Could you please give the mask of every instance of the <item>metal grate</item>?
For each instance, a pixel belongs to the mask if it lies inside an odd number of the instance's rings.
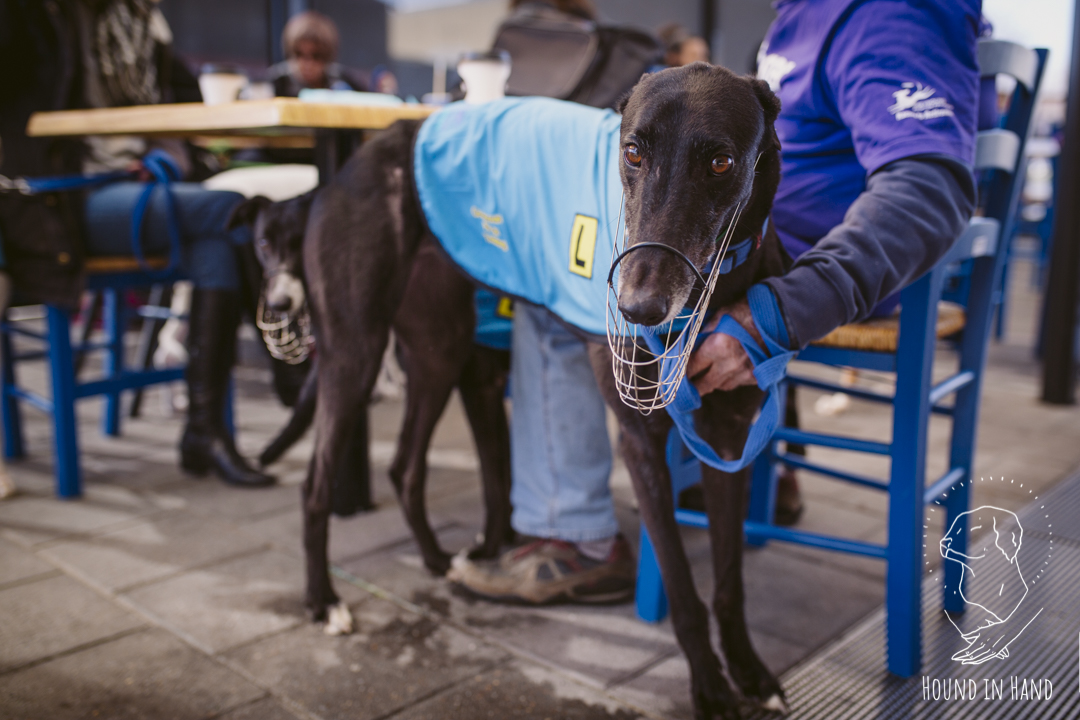
[[[951,657],[967,645],[942,610],[940,571],[926,576],[923,583],[923,674],[906,680],[893,676],[885,670],[884,608],[876,611],[843,636],[788,672],[782,679],[793,719],[843,720],[869,718],[935,720],[971,719],[988,720],[1080,718],[1080,474],[1068,479],[1018,514],[1024,533],[1018,559],[1029,587],[1022,606],[1043,610],[1009,647],[1011,657],[991,660],[980,665],[962,665]],[[976,681],[976,699],[925,700],[923,694],[924,679]],[[1012,699],[1012,677],[1018,682],[1049,679],[1053,690],[1049,700]],[[1002,587],[1009,565],[1002,564],[972,581],[969,597],[983,597],[980,593]],[[986,700],[986,681],[1000,681],[1004,697]],[[964,633],[975,628],[971,611],[953,619]],[[753,718],[776,718],[764,713]]]

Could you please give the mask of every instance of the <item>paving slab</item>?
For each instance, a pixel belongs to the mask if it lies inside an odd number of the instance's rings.
[[[374,510],[358,514],[348,518],[332,517],[330,526],[329,557],[333,563],[343,562],[389,546],[411,541],[412,535],[396,502],[382,503]],[[242,531],[270,543],[282,551],[303,558],[302,526],[303,522],[300,505],[297,501],[296,506],[242,525]],[[432,522],[437,531],[447,528],[448,522],[433,517]]]
[[[0,588],[22,581],[49,574],[57,573],[55,568],[39,559],[32,554],[11,542],[0,539]]]
[[[747,621],[750,627],[807,648],[815,648],[865,616],[884,601],[884,588],[881,581],[819,563],[808,569],[808,560],[766,550],[746,552],[744,556],[744,579]]]
[[[63,567],[67,572],[108,591],[115,591],[175,574],[181,570],[252,552],[266,546],[259,539],[238,530],[228,522],[215,517],[174,513],[156,517],[144,523],[84,540],[60,543],[41,551],[42,556]]]
[[[650,625],[637,620],[631,603],[600,607],[561,605],[538,608],[503,605],[473,598],[453,587],[443,579],[433,577],[423,568],[415,545],[410,541],[341,565],[347,572],[372,583],[503,646],[511,648],[527,657],[534,657],[561,667],[598,687],[602,687],[672,651],[674,643],[668,624]],[[473,539],[469,531],[453,526],[438,535],[445,549],[454,550],[470,545]]]
[[[406,710],[395,717],[404,720],[504,720],[509,717],[518,720],[636,720],[641,717],[639,712],[592,689],[572,682],[542,667],[517,661],[475,676],[428,700]]]
[[[59,538],[78,535],[88,535],[106,530],[158,511],[156,507],[149,503],[136,507],[84,500],[59,501],[53,498],[19,495],[0,503],[0,531],[5,537],[29,548]]]
[[[169,488],[169,495],[184,501],[192,512],[219,516],[235,520],[251,519],[270,514],[300,505],[300,490],[295,486],[279,485],[263,488],[238,488],[226,485],[215,477],[209,476],[201,479],[190,479],[186,482]]]
[[[265,695],[265,691],[161,630],[147,630],[50,661],[26,670],[0,677],[0,714],[11,720],[72,720],[98,717],[113,720],[193,720],[212,716]]]
[[[630,705],[644,709],[654,716],[672,720],[693,720],[694,714],[690,699],[690,679],[688,662],[680,652],[661,660],[640,675],[627,682],[609,688],[608,692],[613,696]]]
[[[120,608],[69,577],[57,576],[9,588],[0,592],[0,671],[11,670],[44,658],[136,628],[145,624],[141,618]]]
[[[206,652],[216,653],[263,636],[307,623],[303,602],[304,575],[302,563],[296,558],[274,551],[264,551],[179,575],[159,582],[141,586],[123,595],[125,599]],[[349,604],[366,598],[367,594],[350,585],[338,583],[339,593]]]
[[[237,708],[215,718],[215,720],[298,720],[299,716],[292,713],[275,700],[271,698],[266,698]]]
[[[360,720],[383,717],[466,678],[471,677],[506,659],[505,653],[459,631],[381,600],[372,599],[360,606],[355,613],[359,631],[354,635],[332,638],[322,633],[316,626],[304,625],[227,653],[229,661],[242,667],[262,684],[321,717]]]

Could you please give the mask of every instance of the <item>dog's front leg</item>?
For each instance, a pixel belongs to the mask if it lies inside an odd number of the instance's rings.
[[[691,571],[675,518],[671,481],[665,455],[665,441],[671,422],[663,412],[645,416],[623,404],[618,397],[611,368],[611,356],[606,346],[590,344],[590,357],[600,390],[620,421],[620,448],[631,476],[642,520],[651,538],[668,598],[676,637],[689,663],[691,674],[691,692],[696,720],[733,720],[739,717],[737,697],[723,674],[720,662],[711,645],[708,610],[696,592]]]
[[[721,643],[729,673],[745,697],[764,709],[779,712],[787,712],[784,694],[777,680],[760,659],[751,642],[746,621],[742,567],[743,547],[743,523],[750,467],[736,474],[724,473],[702,464],[702,483],[708,519],[714,570],[713,608],[720,629]],[[760,404],[761,394],[757,387],[749,386],[734,391],[706,396],[703,410],[699,415],[699,431],[724,459],[732,460],[741,455],[752,416]]]
[[[302,493],[304,524],[304,540],[307,569],[306,605],[313,619],[327,621],[326,632],[330,634],[344,634],[352,631],[353,625],[349,611],[334,592],[329,574],[328,539],[333,479],[338,476],[358,421],[367,410],[367,405],[388,335],[387,327],[376,328],[361,342],[351,342],[347,348],[337,347],[338,352],[324,354],[319,364],[318,391],[315,413],[316,442],[314,452]]]

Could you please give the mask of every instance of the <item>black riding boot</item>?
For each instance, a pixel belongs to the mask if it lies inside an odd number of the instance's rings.
[[[225,428],[224,411],[231,370],[235,359],[236,333],[240,319],[240,297],[237,291],[196,289],[192,293],[189,321],[189,359],[186,374],[189,397],[188,421],[180,446],[182,470],[200,476],[212,471],[228,484],[247,487],[261,487],[273,484],[276,479],[250,467],[236,449],[233,439]]]

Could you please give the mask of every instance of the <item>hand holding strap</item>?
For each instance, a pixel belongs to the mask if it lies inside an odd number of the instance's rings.
[[[685,444],[701,462],[724,472],[733,473],[747,467],[766,446],[780,424],[779,384],[785,375],[787,363],[797,354],[785,346],[780,339],[786,337],[786,330],[780,326],[781,320],[774,311],[774,301],[768,288],[758,285],[751,288],[747,295],[752,315],[768,350],[763,349],[744,327],[730,315],[723,315],[713,332],[728,334],[738,340],[754,365],[754,375],[760,388],[767,393],[757,420],[753,422],[741,457],[736,460],[723,460],[715,451],[696,431],[693,413],[702,406],[701,396],[687,377],[682,379],[673,402],[667,408]],[[643,335],[651,351],[663,350],[661,339],[646,331]],[[662,376],[671,370],[662,363],[660,370]],[[699,335],[697,345],[704,340],[704,335]]]

